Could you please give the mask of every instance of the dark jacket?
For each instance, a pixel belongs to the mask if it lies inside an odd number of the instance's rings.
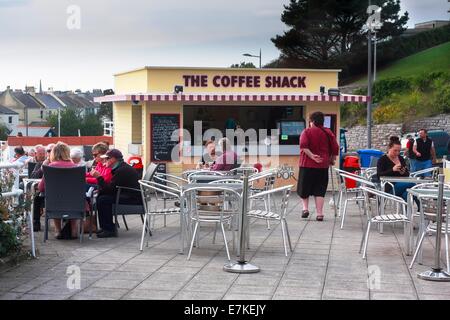
[[[43,161],[39,161],[41,162],[37,162],[32,173],[30,174],[30,178],[33,179],[41,179],[43,176],[43,168],[42,170]]]
[[[118,167],[112,170],[112,178],[110,183],[106,183],[103,177],[101,176],[97,178],[98,183],[99,187],[99,195],[112,195],[116,196],[118,190],[117,186],[132,188],[140,190],[140,186],[138,182],[140,178],[136,170],[126,163],[122,161],[118,166]],[[138,200],[140,203],[142,200],[140,192],[132,191],[125,189],[121,191],[121,197]]]
[[[432,156],[431,154],[431,150],[433,145],[433,142],[428,136],[424,142],[421,138],[416,139],[417,146],[417,150],[421,155],[420,157],[416,157],[417,160],[422,161],[426,161],[431,160]]]
[[[379,181],[379,177],[383,176],[402,177],[408,177],[409,175],[409,171],[406,165],[406,163],[403,157],[399,155],[399,159],[402,167],[405,168],[404,172],[402,173],[395,171],[392,170],[395,165],[389,158],[385,153],[378,161],[377,164],[377,177]],[[387,184],[385,186],[385,192],[391,193],[392,189],[391,185]]]
[[[406,163],[403,157],[399,155],[399,159],[402,167],[406,169],[402,175],[402,173],[393,171],[393,168],[395,165],[389,158],[385,153],[378,161],[377,164],[377,173],[378,177],[384,176],[403,177],[408,177],[409,175],[409,171],[407,168]]]

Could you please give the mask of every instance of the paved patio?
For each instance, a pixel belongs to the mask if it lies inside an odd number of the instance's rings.
[[[288,220],[294,252],[288,257],[284,256],[280,226],[273,224],[271,230],[267,230],[265,222],[257,221],[251,224],[251,249],[247,254],[252,262],[261,267],[261,272],[254,274],[233,274],[222,271],[226,256],[222,239],[218,233],[216,244],[212,244],[213,227],[201,227],[200,248],[194,248],[191,260],[187,262],[186,255],[178,255],[179,241],[179,223],[176,217],[169,218],[167,228],[163,227],[162,220],[156,221],[156,229],[148,247],[141,254],[138,249],[141,230],[140,217],[128,218],[130,231],[120,230],[120,237],[107,239],[85,238],[82,244],[77,241],[59,241],[50,239],[46,244],[42,244],[43,233],[38,233],[39,258],[23,262],[18,266],[0,272],[0,299],[90,299],[236,299],[365,299],[450,299],[450,283],[437,283],[424,281],[417,278],[416,274],[429,268],[433,262],[433,238],[426,239],[424,254],[424,265],[417,265],[410,271],[407,266],[411,258],[403,253],[404,242],[402,226],[386,227],[382,235],[372,229],[368,251],[368,260],[363,260],[358,252],[365,217],[361,216],[355,207],[351,207],[343,231],[339,225],[339,217],[335,221],[333,210],[326,204],[326,218],[324,222],[316,222],[314,213],[308,220],[300,219],[300,199],[293,194],[290,204]],[[73,265],[79,266],[81,271],[81,288],[72,290],[67,287],[67,268]],[[379,282],[370,288],[366,282],[374,270],[379,273]]]

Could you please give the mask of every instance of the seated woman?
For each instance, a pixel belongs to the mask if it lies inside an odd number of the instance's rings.
[[[53,148],[50,154],[49,162],[48,166],[52,167],[65,168],[71,168],[76,166],[70,158],[70,149],[67,144],[62,142],[58,142]],[[63,239],[61,232],[61,219],[54,219],[55,228],[57,232],[56,239]],[[71,235],[73,239],[77,239],[77,227],[78,223],[75,219],[70,221],[71,227]],[[44,175],[39,184],[38,188],[40,192],[45,192],[45,177]]]
[[[110,183],[112,177],[111,168],[106,165],[106,160],[100,157],[105,155],[109,148],[105,143],[101,142],[94,145],[92,149],[92,154],[94,158],[95,164],[96,162],[95,168],[86,174],[86,183],[90,186],[97,186],[98,182],[97,178],[93,176],[98,174],[99,176],[103,177],[105,183]]]
[[[221,138],[218,143],[219,147],[222,151],[222,153],[216,160],[215,164],[212,165],[211,168],[212,171],[228,171],[237,167],[237,154],[233,151],[230,140],[227,138]]]
[[[77,166],[81,167],[86,165],[85,161],[83,159],[83,153],[80,149],[76,148],[75,148],[70,151],[70,157],[73,163]]]
[[[215,162],[219,153],[216,153],[216,147],[215,142],[211,140],[207,140],[205,143],[204,147],[206,151],[203,155],[201,160],[198,164],[196,169],[203,169],[208,168],[215,164]]]
[[[398,137],[391,137],[388,147],[388,152],[379,159],[377,163],[377,176],[379,177],[383,176],[402,177],[409,177],[409,171],[407,167],[406,163],[404,159],[400,154],[401,148],[401,143]],[[400,197],[407,201],[407,189],[412,188],[415,184],[413,183],[398,182],[394,183],[395,195]],[[386,185],[386,192],[392,193],[392,188],[390,185]]]

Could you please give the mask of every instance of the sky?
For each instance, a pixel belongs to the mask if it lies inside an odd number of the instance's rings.
[[[283,7],[290,0],[78,0],[0,0],[0,90],[4,90],[8,85],[15,89],[22,89],[27,85],[38,87],[41,79],[44,91],[51,86],[56,90],[85,90],[113,88],[113,74],[124,71],[145,66],[172,66],[225,67],[244,61],[258,65],[258,58],[243,58],[242,53],[258,54],[261,47],[263,65],[278,57],[279,52],[270,40],[287,29],[280,19]],[[447,0],[402,0],[402,10],[407,10],[410,15],[409,28],[416,23],[433,19],[448,20],[450,16],[447,12],[450,6]]]

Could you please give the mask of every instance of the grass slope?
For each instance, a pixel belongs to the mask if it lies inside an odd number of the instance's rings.
[[[440,45],[417,53],[413,55],[400,59],[397,61],[377,72],[377,80],[395,77],[402,77],[413,76],[423,72],[442,71],[446,71],[450,70],[450,42],[445,43]],[[367,76],[366,76],[355,82],[355,84],[358,84],[367,82]]]

